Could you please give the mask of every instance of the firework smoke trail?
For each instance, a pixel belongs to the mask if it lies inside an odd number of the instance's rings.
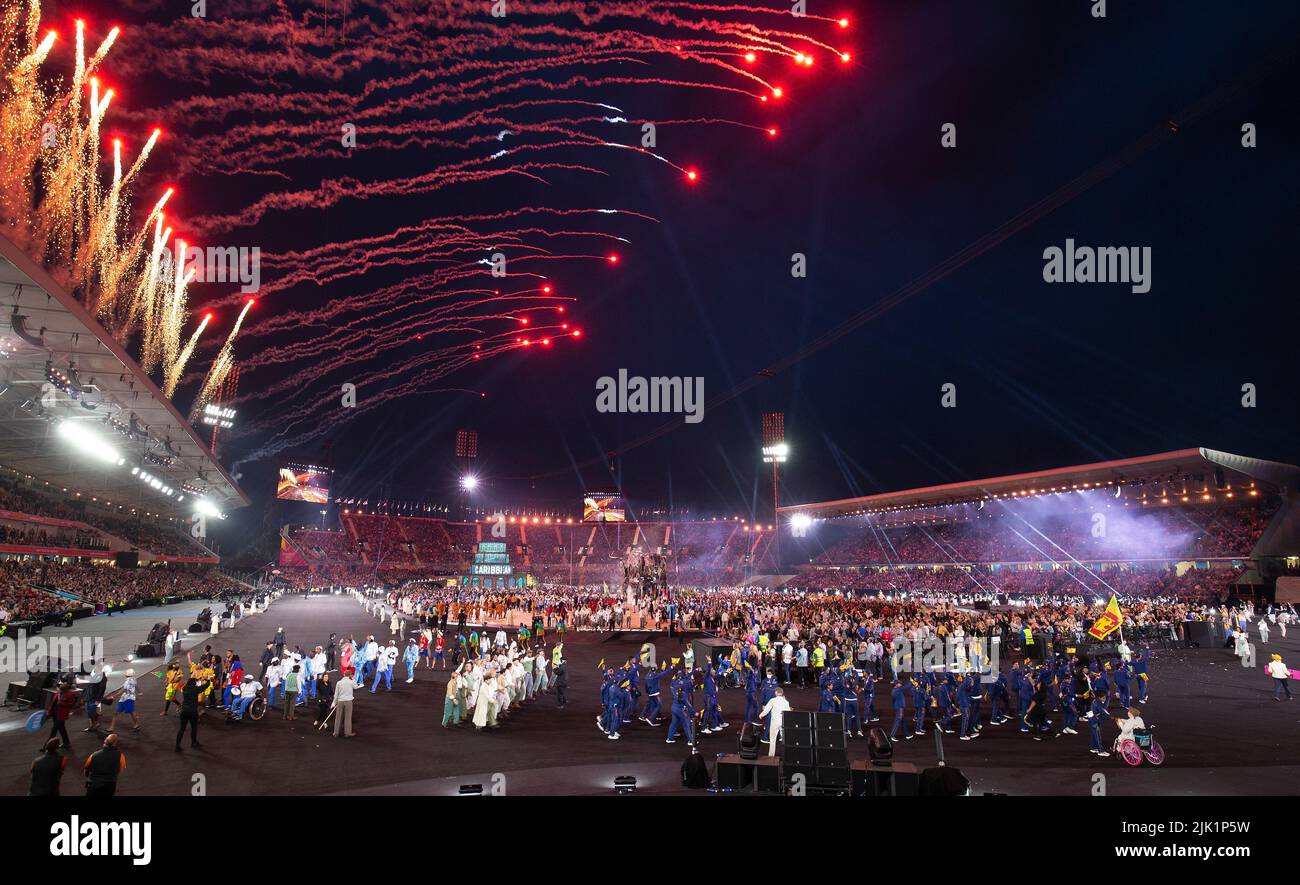
[[[191,409],[190,421],[196,420],[203,407],[225,380],[234,364],[233,355],[234,343],[246,316],[254,303],[254,299],[249,299],[244,306],[211,367],[200,392]]]
[[[40,0],[11,0],[0,8],[0,155],[0,223],[20,247],[42,262],[123,341],[139,329],[147,343],[143,362],[147,369],[157,366],[160,353],[168,357],[167,373],[183,371],[183,366],[170,365],[180,356],[179,340],[190,273],[166,280],[156,264],[161,249],[165,249],[160,200],[133,235],[125,233],[130,223],[130,184],[142,169],[161,133],[156,128],[130,167],[124,171],[121,138],[111,141],[112,178],[106,188],[100,177],[102,125],[115,92],[102,88],[96,72],[121,34],[114,26],[89,55],[85,21],[76,21],[72,68],[67,84],[41,72],[59,38],[51,29],[42,38]],[[153,248],[148,248],[150,227],[154,227]]]
[[[177,360],[173,363],[167,374],[163,388],[164,394],[169,397],[174,393],[184,368],[193,352],[201,335],[208,325],[212,318],[212,313],[207,313],[192,334]]]
[[[718,128],[776,136],[770,116],[791,93],[785,81],[825,59],[847,63],[850,55],[826,36],[848,24],[827,16],[792,17],[788,6],[634,0],[599,4],[509,1],[506,19],[452,0],[374,0],[350,4],[346,32],[319,9],[229,0],[220,18],[201,21],[185,16],[139,24],[123,73],[198,87],[161,107],[130,113],[127,119],[186,131],[175,171],[233,184],[253,197],[246,206],[225,207],[188,226],[207,238],[291,219],[430,195],[453,207],[461,192],[504,180],[553,185],[554,194],[571,180],[612,174],[607,161],[617,153],[643,159],[694,182],[697,174],[669,149],[642,146],[642,125]],[[629,238],[598,224],[564,224],[565,214],[646,220],[630,211],[557,205],[427,218],[419,223],[335,242],[264,251],[262,301],[274,295],[275,311],[242,334],[260,339],[258,351],[240,363],[241,371],[263,372],[241,401],[288,402],[269,419],[244,423],[233,435],[261,436],[287,424],[252,459],[313,439],[367,409],[420,390],[480,360],[579,334],[559,308],[581,295],[556,291],[548,268],[618,260],[607,248]],[[638,90],[710,95],[741,111],[692,115],[636,114]],[[337,396],[330,376],[366,387],[365,409],[326,408]],[[201,402],[233,359],[229,337],[202,385]],[[507,279],[490,279],[487,258],[499,252],[511,263]],[[138,297],[132,302],[153,316],[170,293],[160,291],[154,302]],[[207,306],[232,306],[243,294],[215,293]],[[361,168],[379,176],[367,179],[342,166],[359,157],[369,158]],[[160,5],[149,0],[124,0],[131,9],[156,13]],[[413,171],[389,159],[417,155],[423,166]],[[181,373],[171,387],[199,382],[200,373]],[[350,126],[359,134],[354,144],[339,141],[339,131]],[[201,340],[178,352],[178,360],[207,347]],[[364,364],[374,357],[394,361],[375,369]],[[372,282],[372,275],[396,275],[400,281]],[[330,392],[303,396],[312,387]]]

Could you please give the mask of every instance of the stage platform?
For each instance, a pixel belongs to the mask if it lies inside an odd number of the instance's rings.
[[[636,775],[639,793],[684,793],[677,772],[688,751],[683,742],[665,745],[666,723],[655,729],[637,721],[624,727],[622,740],[610,741],[596,728],[600,660],[621,662],[639,651],[642,634],[609,635],[585,632],[566,636],[569,706],[559,711],[549,694],[514,712],[495,733],[476,733],[471,726],[450,731],[440,728],[446,673],[421,669],[409,686],[400,663],[392,691],[360,692],[355,705],[355,740],[336,739],[315,729],[306,707],[292,723],[271,712],[262,721],[225,725],[222,713],[205,714],[200,730],[201,750],[173,751],[177,717],[161,718],[162,685],[143,676],[138,706],[144,731],[121,735],[129,765],[119,785],[119,795],[190,795],[193,775],[202,772],[210,795],[454,795],[462,783],[482,784],[489,793],[496,773],[504,776],[506,794],[611,794],[614,776]],[[1227,650],[1156,651],[1150,702],[1142,709],[1169,755],[1164,767],[1129,769],[1115,757],[1100,759],[1088,753],[1088,732],[1037,743],[1010,724],[989,728],[972,743],[945,736],[948,764],[963,767],[978,793],[1090,795],[1094,772],[1105,773],[1108,795],[1286,795],[1300,782],[1300,747],[1294,740],[1300,701],[1274,703],[1271,682],[1260,669],[1247,672]],[[269,610],[207,640],[220,652],[232,647],[253,666],[278,625],[284,625],[290,646],[324,644],[329,634],[388,637],[388,623],[367,615],[351,595],[280,598]],[[25,793],[28,769],[44,737],[23,732],[19,714],[0,712],[0,795]],[[709,759],[735,750],[744,698],[739,690],[722,691],[723,714],[734,725],[721,734],[701,737],[700,750]],[[64,793],[81,793],[80,762],[100,741],[80,732],[86,721],[80,714],[70,722],[76,764],[65,777]],[[933,737],[899,742],[895,757],[924,767],[934,764]],[[1261,665],[1274,650],[1294,666],[1300,661],[1300,642],[1292,638],[1258,647]],[[114,628],[130,623],[142,636],[164,610],[147,608],[143,617],[112,619]],[[656,637],[659,658],[678,656],[686,637]],[[788,688],[795,709],[815,709],[815,690]],[[880,726],[890,726],[888,683],[877,683]],[[849,741],[850,759],[866,758],[865,740]]]

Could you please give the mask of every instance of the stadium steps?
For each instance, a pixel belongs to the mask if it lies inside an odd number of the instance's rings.
[[[314,558],[309,556],[303,546],[299,544],[289,531],[289,527],[286,524],[281,531],[281,536],[305,563],[310,564]]]
[[[400,518],[396,520],[400,534],[406,544],[409,545],[411,556],[417,566],[422,566],[423,564],[419,558],[416,546],[411,540],[409,535],[407,535],[403,522]]]

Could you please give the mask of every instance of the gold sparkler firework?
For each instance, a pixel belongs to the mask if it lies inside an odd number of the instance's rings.
[[[205,404],[210,401],[225,380],[233,365],[233,344],[248,312],[254,304],[254,300],[250,298],[245,304],[239,315],[235,324],[214,361],[192,410],[191,420],[195,420]]]
[[[198,327],[194,331],[184,349],[167,374],[163,388],[164,394],[171,398],[180,380],[182,372],[196,345],[200,336],[206,328],[212,318],[212,314],[205,314]]]
[[[52,29],[42,35],[40,0],[0,0],[0,155],[0,223],[8,236],[45,264],[122,340],[141,332],[141,364],[147,372],[162,367],[168,395],[172,393],[206,321],[197,328],[187,347],[180,347],[186,318],[187,289],[195,274],[184,270],[184,246],[179,244],[175,258],[168,252],[171,230],[165,226],[162,212],[171,190],[163,195],[134,232],[130,232],[130,187],[162,134],[155,128],[132,164],[124,171],[121,139],[112,140],[112,178],[106,185],[100,175],[102,125],[114,92],[102,87],[96,72],[120,33],[114,27],[88,56],[85,23],[76,22],[73,69],[66,81],[42,75],[42,68],[60,39]]]

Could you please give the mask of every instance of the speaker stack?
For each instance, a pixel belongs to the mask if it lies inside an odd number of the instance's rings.
[[[795,774],[802,774],[809,789],[841,792],[851,786],[847,752],[844,715],[839,713],[815,713],[790,711],[783,715],[784,763],[784,774],[787,784]]]

